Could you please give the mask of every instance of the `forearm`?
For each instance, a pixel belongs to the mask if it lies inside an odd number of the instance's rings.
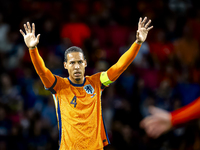
[[[37,48],[33,49],[29,49],[30,56],[35,69],[37,73],[41,79],[46,88],[47,88],[51,87],[55,80],[55,77],[54,76],[48,68],[46,68],[45,64],[42,58],[39,53]]]
[[[189,104],[179,109],[172,112],[171,113],[172,118],[171,119],[172,126],[174,126],[185,123],[191,120],[196,119],[200,117],[200,98],[199,96],[196,100]]]
[[[30,56],[35,69],[38,75],[42,76],[43,75],[47,72],[48,69],[46,67],[42,58],[39,53],[37,48],[33,49],[29,49]]]
[[[141,45],[136,43],[135,41],[130,48],[129,49],[129,50],[124,53],[120,58],[116,64],[115,64],[107,71],[108,77],[111,81],[115,81],[126,69],[132,62],[136,56],[139,51],[139,50],[141,46]]]

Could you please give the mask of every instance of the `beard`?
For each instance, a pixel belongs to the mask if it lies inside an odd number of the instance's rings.
[[[77,78],[75,79],[77,82],[81,80],[81,78]]]

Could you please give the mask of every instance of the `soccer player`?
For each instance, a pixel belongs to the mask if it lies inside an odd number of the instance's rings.
[[[106,71],[97,73],[91,76],[84,76],[85,70],[87,63],[83,52],[81,48],[73,46],[69,48],[65,51],[64,59],[64,68],[68,70],[69,76],[68,78],[65,78],[52,74],[50,70],[46,68],[43,60],[39,54],[37,47],[36,47],[39,42],[40,34],[35,37],[35,27],[34,22],[31,27],[30,23],[24,24],[25,34],[21,29],[20,31],[24,38],[25,43],[29,50],[30,56],[33,64],[37,73],[41,79],[46,89],[48,89],[52,94],[54,99],[58,121],[59,131],[59,146],[60,150],[103,150],[104,146],[110,143],[108,137],[104,123],[101,105],[101,92],[119,77],[124,71],[131,63],[136,56],[142,44],[146,39],[149,30],[153,28],[153,26],[149,26],[152,20],[147,21],[147,17],[143,18],[145,19],[140,18],[139,20],[137,33],[136,36],[136,40],[129,49],[128,51],[121,56],[117,63],[112,66]]]
[[[190,121],[191,120],[195,119],[200,118],[200,97],[198,97],[198,98],[189,104],[181,108],[171,112],[168,112],[162,109],[152,106],[149,109],[149,113],[150,111],[151,115],[143,119],[140,124],[142,128],[144,128],[146,132],[150,137],[155,138],[159,137],[162,134],[168,131],[174,127],[178,125],[180,125]]]

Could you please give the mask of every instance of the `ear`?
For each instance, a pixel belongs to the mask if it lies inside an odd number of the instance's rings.
[[[85,58],[84,62],[85,60],[85,67],[87,67],[87,62]]]
[[[68,67],[67,62],[64,62],[64,68],[67,69],[68,69]]]

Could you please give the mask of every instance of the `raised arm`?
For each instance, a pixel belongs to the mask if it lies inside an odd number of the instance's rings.
[[[30,56],[33,64],[37,73],[41,79],[46,88],[50,88],[53,84],[55,80],[55,78],[54,76],[48,68],[46,68],[46,67],[43,60],[39,54],[37,47],[36,47],[39,42],[40,34],[37,35],[37,37],[35,37],[35,26],[34,22],[32,25],[32,29],[29,22],[26,23],[28,24],[24,24],[24,26],[26,34],[20,29],[20,33],[23,35],[24,39],[26,45],[29,49]]]
[[[147,23],[147,17],[145,17],[142,21],[142,18],[139,19],[138,28],[136,36],[136,40],[129,49],[129,50],[124,53],[120,58],[117,63],[113,65],[109,70],[108,68],[107,75],[108,77],[111,82],[116,80],[126,69],[129,66],[136,56],[140,48],[142,43],[145,41],[149,30],[150,30],[154,27],[153,26],[149,27],[151,21],[150,19]]]

